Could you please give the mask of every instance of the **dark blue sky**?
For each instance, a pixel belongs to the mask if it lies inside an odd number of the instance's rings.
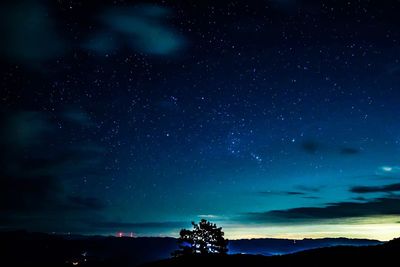
[[[139,235],[175,235],[192,220],[207,218],[223,226],[229,238],[254,237],[288,237],[293,238],[335,236],[366,237],[387,240],[399,234],[400,196],[400,87],[400,43],[399,18],[400,4],[396,1],[312,1],[300,0],[272,1],[257,1],[77,1],[9,1],[1,4],[1,117],[0,140],[1,185],[0,204],[2,229],[26,229],[34,231],[113,234],[117,232],[133,232]]]

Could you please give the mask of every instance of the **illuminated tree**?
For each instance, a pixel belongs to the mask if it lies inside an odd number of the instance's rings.
[[[193,230],[182,229],[180,232],[180,238],[178,239],[179,249],[172,254],[176,257],[184,255],[202,254],[226,254],[228,250],[227,246],[228,240],[224,239],[224,233],[221,228],[210,222],[204,219],[203,219],[197,224],[192,221]]]

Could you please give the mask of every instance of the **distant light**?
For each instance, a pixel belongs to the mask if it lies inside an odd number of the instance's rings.
[[[119,232],[118,235],[118,237],[123,237],[123,233],[121,232]]]

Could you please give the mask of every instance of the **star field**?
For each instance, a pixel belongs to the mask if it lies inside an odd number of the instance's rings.
[[[118,232],[133,232],[138,235],[177,235],[180,228],[201,217],[209,218],[223,226],[228,238],[280,236],[294,238],[336,236],[363,237],[387,240],[399,234],[400,126],[398,122],[400,93],[400,37],[398,13],[400,5],[397,1],[286,1],[121,1],[8,1],[1,4],[1,75],[0,160],[2,229],[25,229],[52,232],[72,232],[90,234],[114,234]]]

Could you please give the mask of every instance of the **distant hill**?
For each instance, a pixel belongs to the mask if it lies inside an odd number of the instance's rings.
[[[144,263],[169,258],[171,252],[177,248],[175,238],[161,238],[153,237],[131,238],[107,237],[103,236],[55,235],[39,233],[30,233],[23,231],[16,232],[0,232],[0,258],[2,262],[8,264],[1,266],[16,266],[20,267],[29,266],[50,266],[54,267],[63,266],[70,266],[74,263],[85,266],[111,266],[115,267],[122,266],[137,266]],[[254,254],[271,255],[291,253],[315,248],[348,245],[361,246],[382,244],[378,240],[348,239],[343,238],[333,239],[326,239],[307,239],[294,241],[285,239],[262,239],[234,240],[229,242],[230,253],[239,254]]]
[[[245,255],[241,254],[229,255],[190,256],[163,260],[152,263],[144,264],[143,267],[169,267],[192,266],[218,266],[241,267],[263,266],[272,267],[306,266],[306,267],[345,266],[369,267],[376,266],[398,266],[398,257],[400,250],[400,238],[382,245],[357,247],[353,246],[341,246],[309,250],[296,253],[277,256]]]
[[[313,239],[294,240],[284,239],[270,239],[266,238],[264,239],[249,239],[231,240],[228,245],[230,254],[258,254],[266,256],[273,255],[279,255],[298,252],[300,251],[324,247],[341,246],[368,246],[382,244],[382,242],[376,240],[362,239],[333,238]]]

